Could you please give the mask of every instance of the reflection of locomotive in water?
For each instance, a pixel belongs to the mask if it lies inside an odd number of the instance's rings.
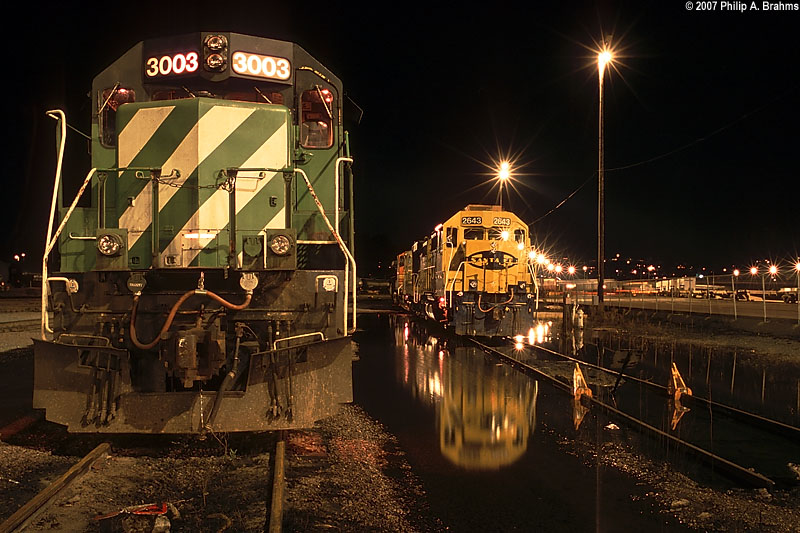
[[[534,297],[536,280],[533,274],[529,257],[530,241],[527,226],[513,213],[502,210],[500,206],[468,205],[434,230],[428,238],[414,243],[412,249],[399,255],[396,267],[395,298],[398,303],[417,313],[444,324],[458,334],[484,336],[511,336],[528,333],[533,321],[536,302]]]
[[[398,316],[394,323],[396,341],[401,359],[398,363],[398,378],[417,398],[429,401],[435,405],[441,452],[448,460],[465,469],[477,470],[494,469],[511,464],[522,456],[527,448],[529,436],[535,428],[536,418],[537,383],[507,366],[488,361],[478,348],[456,346],[427,335],[423,329]]]
[[[43,308],[42,339],[36,342],[34,407],[46,409],[46,417],[76,432],[133,432],[188,433],[210,430],[262,430],[307,427],[352,398],[352,351],[348,336],[355,326],[355,313],[348,313],[348,298],[354,299],[355,263],[352,254],[352,179],[347,134],[342,127],[342,82],[297,44],[237,34],[204,32],[138,43],[93,80],[92,168],[70,208],[59,207],[60,227],[51,235],[58,200],[70,201],[57,173],[43,277],[43,303],[54,313],[52,323]],[[47,253],[58,245],[61,273],[47,276]],[[60,119],[61,153],[66,129],[64,114],[56,110],[49,115]]]

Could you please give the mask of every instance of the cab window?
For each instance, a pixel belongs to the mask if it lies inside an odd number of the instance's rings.
[[[457,241],[457,228],[451,227],[446,228],[446,239],[445,246],[449,247],[453,247]]]
[[[333,143],[333,95],[330,90],[318,86],[302,92],[301,99],[300,142],[302,147],[315,149],[330,148]]]
[[[484,239],[484,228],[466,228],[464,231],[464,236],[465,240],[480,240]]]
[[[508,240],[510,235],[508,228],[504,227],[493,227],[489,229],[489,240]]]
[[[112,147],[116,146],[116,113],[119,106],[125,103],[130,103],[135,101],[135,93],[133,90],[120,87],[114,87],[102,91],[99,102],[100,108],[99,118],[100,136],[101,144],[106,147]]]
[[[515,229],[514,232],[515,241],[518,243],[523,244],[525,243],[525,231],[521,229]]]

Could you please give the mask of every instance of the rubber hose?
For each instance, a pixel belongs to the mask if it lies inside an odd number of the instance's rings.
[[[197,294],[203,294],[208,296],[230,310],[241,310],[249,306],[252,298],[252,293],[248,292],[244,302],[238,305],[229,302],[218,295],[210,291],[191,290],[183,294],[172,307],[166,321],[155,339],[149,343],[143,343],[138,340],[136,333],[135,325],[140,294],[135,294],[131,315],[131,323],[130,327],[131,339],[136,347],[143,350],[149,350],[156,346],[163,335],[170,327],[181,305],[191,296]]]

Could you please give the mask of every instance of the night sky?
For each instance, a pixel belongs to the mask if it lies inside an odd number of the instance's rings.
[[[297,42],[343,79],[347,95],[364,111],[360,122],[349,124],[355,161],[357,256],[364,274],[387,262],[467,203],[493,203],[498,195],[490,180],[492,160],[513,156],[515,189],[504,202],[532,225],[535,238],[552,252],[581,263],[597,257],[598,83],[595,46],[605,35],[621,55],[605,79],[606,252],[671,264],[685,262],[716,268],[765,258],[788,262],[800,254],[800,134],[800,11],[759,11],[733,9],[734,2],[717,2],[713,11],[688,10],[685,0],[648,2],[533,2],[435,8],[426,3],[373,3],[367,8],[339,2],[180,2],[158,3],[149,12],[135,12],[142,3],[38,4],[15,22],[4,79],[6,149],[12,165],[5,172],[3,226],[12,229],[2,240],[0,261],[22,251],[41,257],[55,166],[54,122],[43,114],[51,107],[65,108],[69,124],[88,132],[91,78],[142,39],[199,31],[232,31]],[[68,171],[82,179],[90,165],[80,136],[70,133]]]

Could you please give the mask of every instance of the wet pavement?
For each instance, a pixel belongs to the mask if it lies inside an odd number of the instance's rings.
[[[463,345],[406,316],[394,314],[371,314],[358,317],[362,330],[357,336],[360,361],[354,365],[354,401],[396,436],[416,476],[423,482],[431,512],[446,527],[455,531],[506,531],[513,530],[556,531],[616,531],[627,530],[680,531],[684,527],[672,516],[662,513],[653,500],[645,497],[649,489],[634,477],[597,460],[603,453],[603,443],[619,437],[605,428],[610,422],[600,413],[589,412],[577,431],[574,426],[572,397],[547,380],[529,377],[473,347]]]

